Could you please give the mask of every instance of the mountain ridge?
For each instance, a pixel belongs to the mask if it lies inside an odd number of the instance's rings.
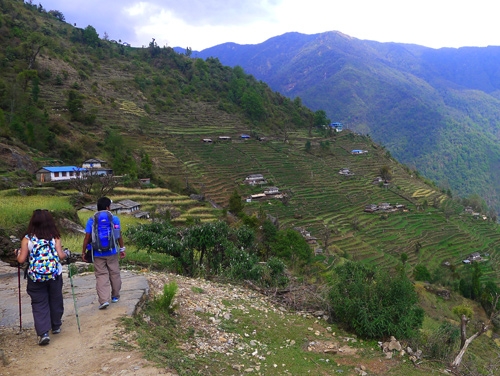
[[[411,44],[385,43],[355,39],[336,31],[310,35],[287,33],[270,39],[258,45],[237,45],[233,43],[218,45],[193,54],[202,58],[212,56],[231,66],[239,65],[255,77],[268,83],[270,87],[292,98],[300,97],[305,104],[314,110],[323,109],[333,121],[341,121],[356,131],[370,135],[377,141],[385,145],[398,160],[411,166],[446,188],[450,187],[460,195],[480,194],[491,206],[500,209],[500,190],[492,183],[497,180],[492,171],[500,156],[500,149],[495,141],[500,140],[500,102],[498,96],[500,85],[500,72],[494,68],[500,61],[500,47],[471,47],[434,49]],[[467,158],[469,166],[454,163]],[[447,161],[445,166],[433,165],[437,161]],[[475,155],[476,160],[470,160],[469,155]],[[463,172],[466,167],[470,172]]]

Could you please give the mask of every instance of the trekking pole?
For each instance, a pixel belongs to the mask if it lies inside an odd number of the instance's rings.
[[[22,314],[21,295],[21,281],[20,274],[21,267],[19,263],[18,264],[18,290],[19,312],[19,333],[23,332],[22,331]]]
[[[77,304],[74,289],[74,285],[71,270],[71,264],[68,263],[68,274],[70,279],[70,283],[72,291],[72,293],[74,304],[76,319],[79,333],[81,333],[79,319]]]

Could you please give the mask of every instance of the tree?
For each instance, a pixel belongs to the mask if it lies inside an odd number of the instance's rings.
[[[264,117],[265,111],[262,97],[258,94],[256,90],[252,88],[246,90],[241,98],[241,105],[244,110],[251,120],[256,121],[260,120]]]
[[[153,164],[149,156],[146,152],[142,151],[141,154],[141,158],[140,165],[138,173],[139,177],[141,178],[151,177],[153,173],[152,171],[153,167]]]
[[[239,215],[242,212],[244,205],[239,194],[238,193],[235,189],[229,200],[229,211],[235,215]]]
[[[99,43],[99,36],[96,30],[93,26],[89,25],[83,30],[83,42],[88,45],[92,47],[96,47]]]
[[[317,127],[328,125],[332,122],[330,120],[327,116],[325,111],[323,110],[318,110],[314,112],[313,117],[311,124]],[[312,127],[310,127],[309,130],[309,136],[311,136]]]
[[[290,229],[278,231],[276,235],[275,240],[271,248],[274,255],[280,258],[291,262],[300,266],[309,263],[312,258],[312,251],[309,245],[303,237],[297,231]]]
[[[392,177],[392,173],[391,175],[390,168],[386,165],[385,165],[381,167],[379,171],[380,175],[383,180],[390,180]]]
[[[472,335],[468,339],[467,337],[466,328],[472,316],[472,309],[462,306],[458,306],[453,309],[453,312],[459,316],[461,321],[461,327],[460,325],[461,335],[461,344],[460,349],[457,355],[451,364],[452,367],[456,369],[461,366],[460,365],[463,357],[469,345],[477,338],[486,332],[490,326],[494,318],[495,318],[499,315],[500,311],[498,308],[498,303],[500,296],[498,293],[493,298],[494,302],[493,306],[494,308],[489,317],[488,321],[479,323],[477,331]]]
[[[305,150],[306,152],[310,152],[311,150],[311,144],[310,140],[307,140],[305,144]]]
[[[425,265],[420,264],[415,267],[413,274],[414,279],[417,281],[429,281],[431,280],[431,276],[429,271]]]
[[[118,184],[118,181],[111,175],[100,175],[95,171],[90,170],[82,172],[79,178],[71,179],[69,183],[71,187],[79,192],[92,197],[94,201],[101,197],[110,195]]]
[[[55,17],[57,19],[62,22],[65,22],[65,17],[63,13],[61,11],[57,10],[50,10],[48,13]]]
[[[66,103],[68,110],[69,111],[71,115],[71,119],[74,120],[78,121],[82,119],[83,106],[82,97],[78,92],[74,90],[70,90],[68,94],[68,99]]]
[[[31,70],[35,63],[36,58],[42,49],[44,47],[49,45],[50,41],[47,37],[40,33],[34,32],[27,37],[26,41],[21,44],[21,49],[28,63],[27,70]]]

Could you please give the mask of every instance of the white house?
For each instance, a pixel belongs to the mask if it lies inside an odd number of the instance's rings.
[[[88,171],[84,168],[73,166],[58,166],[54,167],[46,166],[41,168],[35,172],[37,181],[42,182],[69,181],[69,180],[81,177],[82,173]]]
[[[244,181],[245,184],[253,185],[258,184],[264,184],[267,182],[262,174],[251,174],[246,177]]]
[[[279,188],[277,187],[268,187],[264,192],[265,195],[274,195],[279,194]]]
[[[98,159],[92,158],[94,159],[89,159],[83,162],[82,167],[86,169],[93,175],[97,174],[98,175],[112,175],[113,173],[112,169],[110,169],[106,167],[107,163],[106,161]]]

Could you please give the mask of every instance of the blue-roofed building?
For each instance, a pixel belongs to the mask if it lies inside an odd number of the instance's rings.
[[[241,134],[240,138],[243,139],[250,139],[250,135],[246,134]]]
[[[330,127],[336,130],[336,132],[341,132],[343,129],[343,124],[339,122],[334,122],[330,124]]]
[[[36,171],[36,177],[38,181],[42,182],[61,181],[65,181],[81,177],[83,172],[88,171],[84,168],[75,166],[54,166],[56,167],[45,166]]]

